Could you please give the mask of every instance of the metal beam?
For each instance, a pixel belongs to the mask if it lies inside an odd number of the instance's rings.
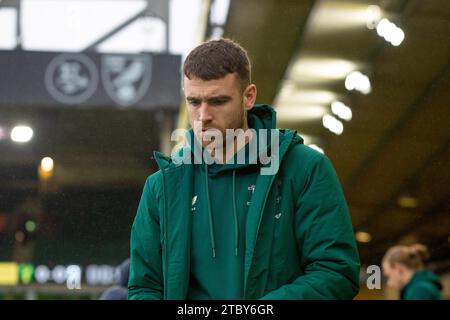
[[[105,34],[89,45],[84,49],[81,51],[94,51],[96,47],[109,38],[118,32],[122,30],[138,19],[142,17],[146,14],[147,10],[147,8],[145,8],[119,25],[115,28]]]
[[[165,0],[147,0],[147,7],[146,11],[148,15],[154,16],[158,17],[163,20],[166,25],[166,35],[165,39],[166,45],[166,52],[170,51],[169,50],[170,39],[169,36],[169,24],[170,20],[169,7],[169,1]]]

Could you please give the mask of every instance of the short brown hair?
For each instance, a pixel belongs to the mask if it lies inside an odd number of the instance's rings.
[[[424,261],[429,258],[429,254],[428,249],[425,245],[419,244],[415,244],[410,246],[405,246],[401,245],[390,248],[384,256],[383,261],[388,263],[392,266],[395,262],[403,265],[409,269],[414,271],[418,271],[424,267]]]
[[[244,89],[251,83],[251,62],[245,49],[241,47],[238,43],[230,39],[223,38],[218,40],[211,40],[203,43],[192,50],[187,57],[184,63],[183,70],[185,76],[190,79],[193,77],[201,79],[205,81],[219,79],[231,73],[236,73]]]

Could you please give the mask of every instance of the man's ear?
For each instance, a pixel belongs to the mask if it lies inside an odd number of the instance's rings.
[[[257,89],[255,84],[251,84],[245,89],[244,94],[244,106],[247,111],[251,109],[255,103],[257,94]]]

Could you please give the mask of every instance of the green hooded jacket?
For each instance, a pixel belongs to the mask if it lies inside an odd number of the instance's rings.
[[[442,291],[442,285],[438,276],[430,271],[424,270],[415,272],[413,276],[406,286],[402,289],[400,294],[401,300],[441,300],[442,298],[441,289]]]
[[[255,189],[246,215],[244,256],[243,299],[352,299],[359,290],[359,258],[347,205],[337,176],[330,161],[322,154],[306,146],[296,132],[288,130],[278,130],[279,136],[278,152],[279,168],[276,174],[266,175],[260,174],[256,176]],[[157,152],[154,157],[161,169],[147,178],[131,232],[130,259],[129,299],[186,299],[189,291],[191,272],[192,206],[194,194],[194,165],[183,163],[179,158],[184,156],[183,150],[175,157],[169,157]],[[268,129],[275,129],[276,118],[273,109],[266,105],[255,105],[249,113],[249,118],[254,117]],[[272,163],[265,163],[261,167],[270,167]]]

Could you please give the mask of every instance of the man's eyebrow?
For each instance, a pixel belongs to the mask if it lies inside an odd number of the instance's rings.
[[[223,102],[231,100],[231,96],[225,95],[218,95],[220,96],[215,96],[206,98],[207,103],[208,102],[217,101],[225,101]]]
[[[192,101],[190,100],[194,101],[203,100],[199,97],[188,96],[187,98],[186,96],[186,100],[189,100]]]
[[[204,97],[206,98],[191,96],[186,97],[186,100],[191,101],[205,101],[209,102],[216,101],[227,101],[231,100],[231,96],[225,95],[217,95],[219,96]]]

